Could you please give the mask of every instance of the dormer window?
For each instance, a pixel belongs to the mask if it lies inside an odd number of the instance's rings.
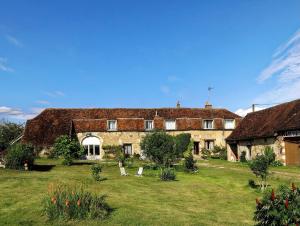
[[[176,128],[176,121],[174,120],[166,120],[165,123],[165,129],[168,130],[175,130]]]
[[[117,129],[117,121],[115,120],[108,120],[107,125],[109,131],[116,131]]]
[[[153,120],[146,120],[145,123],[145,130],[149,130],[147,131],[152,130],[154,129],[154,125]]]
[[[213,129],[213,120],[204,120],[203,125],[204,129]]]
[[[224,128],[227,129],[234,129],[235,127],[235,123],[234,119],[225,119],[224,122]]]

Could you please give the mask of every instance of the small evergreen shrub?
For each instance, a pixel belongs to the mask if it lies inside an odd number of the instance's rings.
[[[273,161],[271,164],[271,166],[276,167],[284,166],[283,165],[283,163],[281,161],[277,160]]]
[[[169,168],[165,168],[161,170],[160,179],[163,181],[169,181],[174,180],[176,179],[176,175],[174,169]]]
[[[254,213],[254,219],[257,223],[256,225],[262,226],[275,225],[299,225],[300,221],[300,189],[293,184],[291,189],[286,186],[281,185],[278,189],[276,194],[274,190],[268,190],[263,196],[262,200],[256,199],[256,209]]]
[[[93,177],[95,181],[100,181],[101,179],[100,173],[102,172],[102,166],[99,164],[93,164],[91,168],[92,173],[92,177]]]
[[[183,155],[184,157],[184,165],[185,171],[189,172],[193,172],[197,170],[196,162],[193,157],[192,151],[193,149],[193,141],[191,141],[187,149],[184,153]]]
[[[21,144],[15,144],[9,148],[6,155],[5,156],[4,160],[6,168],[21,170],[24,170],[24,164],[27,163],[29,169],[31,169],[34,163],[35,153],[34,155],[34,150],[33,146],[29,145]]]
[[[261,190],[264,190],[267,186],[267,177],[269,173],[268,171],[269,167],[269,160],[267,156],[263,155],[257,155],[256,158],[249,162],[249,166],[251,170],[255,175],[256,177],[260,178],[260,184]]]
[[[244,151],[242,151],[240,157],[240,162],[247,162],[246,156],[246,152]]]
[[[266,147],[265,148],[263,154],[265,155],[268,160],[269,165],[270,165],[275,161],[276,157],[276,156],[272,147],[268,146]]]
[[[209,159],[211,156],[211,151],[207,149],[203,148],[201,151],[201,157],[204,159]]]
[[[249,187],[253,188],[257,188],[258,187],[253,179],[249,179],[248,182]]]
[[[60,219],[64,220],[77,219],[97,219],[101,220],[106,218],[111,213],[112,209],[105,201],[106,196],[97,196],[90,193],[86,191],[81,187],[80,188],[71,186],[63,185],[59,185],[55,186],[50,186],[48,193],[44,198],[42,202],[43,206],[43,212],[50,221]]]

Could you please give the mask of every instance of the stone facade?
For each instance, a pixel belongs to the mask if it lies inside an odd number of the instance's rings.
[[[140,144],[144,136],[146,136],[147,132],[120,132],[117,131],[113,132],[91,132],[77,133],[77,138],[81,144],[85,138],[93,136],[100,139],[100,158],[103,158],[104,152],[102,146],[105,145],[117,145],[132,144],[132,150],[133,154],[142,154],[141,151]],[[190,133],[192,138],[195,142],[199,142],[200,149],[205,146],[205,140],[214,140],[214,145],[222,146],[225,147],[226,145],[225,139],[229,136],[232,131],[228,130],[192,130],[190,131],[167,131],[167,133],[174,136],[183,133]]]

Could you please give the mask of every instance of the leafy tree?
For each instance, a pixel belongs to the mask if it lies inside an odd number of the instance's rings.
[[[183,153],[187,150],[191,140],[191,134],[187,133],[183,133],[174,137],[175,146],[175,150],[177,157],[183,157]]]
[[[193,148],[193,141],[190,141],[189,145],[188,145],[187,149],[184,153],[183,156],[184,154],[184,164],[185,170],[189,172],[193,172],[193,171],[197,170],[196,161],[194,160],[192,152]]]
[[[267,190],[261,200],[256,199],[256,209],[254,215],[254,219],[257,223],[256,225],[262,226],[277,225],[299,225],[300,221],[300,189],[293,184],[291,189],[284,185],[280,186],[276,193],[274,190]]]
[[[5,164],[6,168],[21,170],[24,170],[24,164],[26,163],[29,169],[31,169],[33,165],[35,156],[34,154],[34,150],[33,146],[29,145],[21,144],[17,143],[19,144],[15,144],[9,147],[7,154],[5,156]]]
[[[257,155],[255,159],[249,162],[249,166],[251,170],[255,175],[261,179],[260,182],[260,186],[262,191],[263,190],[266,188],[267,184],[267,177],[269,173],[268,171],[269,165],[269,160],[267,156],[263,155]]]
[[[162,167],[170,167],[170,166],[175,160],[177,156],[177,154],[174,140],[172,136],[167,134],[164,132],[157,131],[150,134],[147,134],[143,139],[141,143],[141,148],[144,152],[145,155],[151,160]]]
[[[24,126],[21,124],[17,124],[17,123],[2,121],[4,122],[0,122],[0,152],[8,148],[11,141],[12,141],[18,137],[22,134],[24,130]]]
[[[75,158],[79,158],[79,157],[83,156],[84,151],[77,140],[73,139],[66,135],[61,135],[63,136],[58,137],[55,141],[53,152],[54,156],[57,157],[62,157],[63,159],[63,165],[68,165],[70,166]]]

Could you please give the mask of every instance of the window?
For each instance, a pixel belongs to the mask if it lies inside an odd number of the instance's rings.
[[[108,130],[111,131],[116,131],[117,129],[117,121],[115,120],[109,120],[108,123]]]
[[[146,120],[145,123],[145,130],[153,130],[154,129],[153,120]]]
[[[87,157],[100,156],[100,141],[97,137],[89,136],[90,137],[86,137],[82,142],[82,146],[83,144],[85,154]]]
[[[214,147],[214,140],[206,140],[205,143],[205,149],[210,150],[212,150]]]
[[[176,128],[176,121],[174,120],[166,120],[165,122],[165,126],[166,130],[175,130]]]
[[[132,155],[132,144],[125,144],[123,146],[125,156],[126,155]]]
[[[235,125],[235,123],[233,119],[225,119],[224,122],[224,128],[227,129],[234,129]]]
[[[213,120],[204,120],[204,129],[213,129]]]

